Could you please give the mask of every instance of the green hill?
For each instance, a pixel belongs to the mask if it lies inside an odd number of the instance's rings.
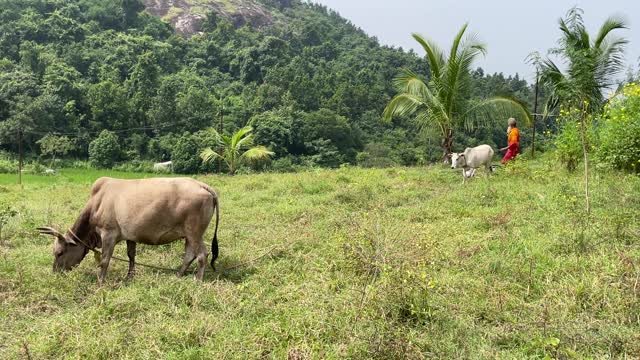
[[[202,23],[206,21],[209,14],[214,13],[230,21],[239,27],[247,24],[257,28],[274,24],[275,19],[271,9],[257,1],[251,0],[184,0],[180,1],[158,0],[144,0],[143,2],[148,12],[169,22],[173,25],[177,32],[186,35],[190,35],[200,32]],[[287,4],[272,4],[284,6]]]
[[[144,5],[136,0],[113,2],[91,0],[0,0],[0,148],[15,153],[18,149],[19,129],[29,157],[37,157],[41,150],[36,142],[48,133],[68,136],[76,146],[69,156],[86,158],[89,144],[103,130],[113,131],[118,137],[120,152],[116,161],[170,160],[178,142],[183,145],[180,151],[194,153],[207,146],[206,136],[198,132],[212,126],[223,127],[226,133],[249,124],[256,128],[256,141],[276,151],[275,169],[288,169],[295,165],[335,167],[343,163],[360,163],[366,166],[411,165],[437,159],[441,156],[438,138],[415,128],[411,119],[396,119],[392,124],[381,121],[382,110],[395,91],[392,80],[404,66],[427,76],[427,63],[411,52],[384,46],[336,13],[322,6],[296,1],[146,1]],[[480,71],[473,75],[478,85],[470,96],[485,96],[492,92],[512,92],[527,98],[531,93],[527,83],[517,78],[487,77]],[[457,140],[461,147],[480,142],[498,143],[505,140],[501,124],[470,134],[459,134]],[[189,172],[205,171],[196,165]]]

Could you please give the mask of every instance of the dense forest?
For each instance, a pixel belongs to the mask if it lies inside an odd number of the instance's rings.
[[[248,125],[254,127],[255,141],[276,153],[270,166],[283,169],[295,165],[335,167],[347,162],[367,166],[412,165],[434,161],[441,157],[439,137],[415,126],[410,118],[396,118],[389,122],[382,121],[382,111],[395,92],[392,80],[403,67],[428,78],[428,63],[414,52],[382,45],[336,13],[320,5],[297,1],[261,1],[280,20],[264,27],[238,26],[228,19],[211,11],[202,25],[202,31],[190,36],[176,33],[170,24],[146,12],[144,4],[136,0],[111,1],[91,0],[0,0],[0,146],[6,152],[16,154],[21,140],[28,156],[35,159],[51,152],[46,149],[47,139],[68,145],[60,153],[72,158],[87,159],[92,140],[114,141],[110,154],[113,162],[146,160],[157,161],[194,157],[203,149],[212,145],[204,130],[211,127],[227,134]],[[519,77],[490,74],[478,69],[471,74],[473,85],[468,98],[481,98],[496,94],[514,95],[530,104],[534,101],[532,86]],[[505,140],[505,119],[496,119],[495,123],[478,128],[472,133],[456,133],[455,149],[483,142],[500,146]],[[191,161],[181,169],[185,172],[211,171],[198,161]]]

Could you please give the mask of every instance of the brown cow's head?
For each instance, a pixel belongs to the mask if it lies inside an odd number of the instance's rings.
[[[88,251],[87,247],[81,244],[76,243],[70,234],[63,235],[58,231],[50,227],[42,227],[37,229],[41,234],[53,236],[55,239],[53,248],[54,258],[53,271],[58,272],[67,271],[72,269],[80,263],[86,255]]]

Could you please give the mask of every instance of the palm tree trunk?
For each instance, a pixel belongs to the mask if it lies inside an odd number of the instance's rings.
[[[450,156],[448,156],[452,153],[453,141],[453,133],[452,129],[449,129],[445,131],[445,136],[442,144],[443,152],[443,157],[442,159],[443,163],[448,164],[450,163]]]

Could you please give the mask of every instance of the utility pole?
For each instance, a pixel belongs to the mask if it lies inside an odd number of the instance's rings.
[[[22,130],[19,124],[18,133],[18,140],[19,154],[18,175],[18,184],[22,186],[22,176],[23,158],[22,137]]]
[[[220,112],[220,120],[218,129],[218,133],[222,136],[224,129],[224,102],[222,97],[221,95],[220,102],[221,109]],[[218,173],[221,174],[222,172],[222,159],[218,157]],[[222,156],[223,154],[224,149],[218,153]]]
[[[533,126],[532,139],[532,158],[534,157],[535,153],[535,142],[536,126],[536,122],[538,114],[538,107],[539,85],[539,69],[538,71],[537,69],[536,74],[535,94],[534,105]]]

